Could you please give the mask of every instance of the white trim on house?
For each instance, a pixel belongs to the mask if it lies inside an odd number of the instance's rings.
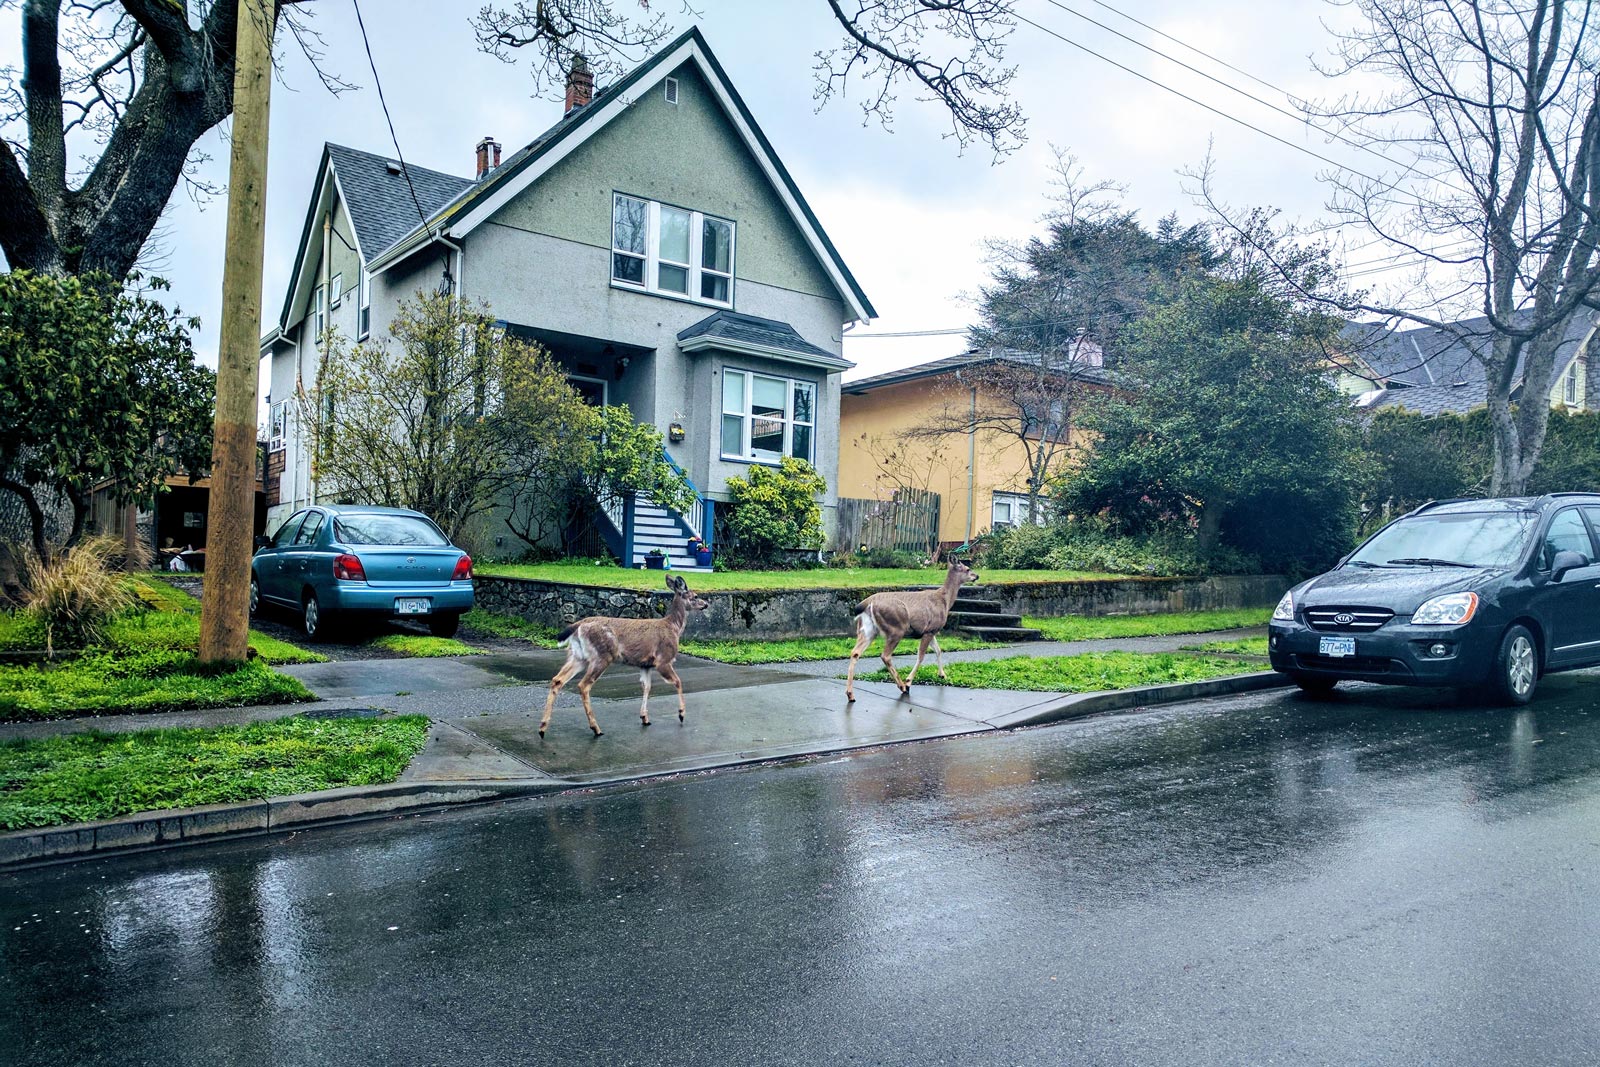
[[[444,235],[459,240],[481,225],[634,104],[641,94],[654,91],[666,75],[692,59],[762,172],[856,321],[871,321],[871,316],[840,269],[840,265],[791,193],[774,156],[762,147],[761,140],[739,113],[730,89],[693,38],[668,53],[648,62],[662,71],[662,77],[611,99],[596,112],[581,119],[578,128],[482,198],[469,201],[463,214],[451,220],[455,204],[448,205],[437,214],[435,220],[383,251],[368,267],[375,274],[382,273],[423,245]],[[471,196],[471,188],[462,195]]]
[[[685,353],[713,350],[742,355],[772,359],[836,372],[851,369],[855,364],[842,358],[796,351],[792,349],[729,339],[712,335],[701,335],[679,342],[679,349]]]

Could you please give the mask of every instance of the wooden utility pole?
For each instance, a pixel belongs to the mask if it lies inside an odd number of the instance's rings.
[[[274,0],[238,0],[236,69],[222,307],[206,561],[201,613],[200,660],[206,663],[242,662],[248,653],[248,574],[253,550],[260,323],[264,240],[264,197],[266,180]]]

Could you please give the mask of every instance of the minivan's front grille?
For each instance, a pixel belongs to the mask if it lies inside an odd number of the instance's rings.
[[[1305,609],[1306,624],[1312,629],[1327,632],[1350,633],[1365,633],[1374,631],[1382,627],[1394,616],[1394,612],[1388,609],[1371,607],[1318,607]]]

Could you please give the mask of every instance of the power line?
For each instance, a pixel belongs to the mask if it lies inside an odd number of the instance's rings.
[[[400,168],[422,225],[426,226],[427,218],[413,184],[400,147],[371,48],[358,0],[352,0],[355,13],[377,92],[396,153]]]
[[[1268,131],[1230,113],[1215,107],[1106,56],[1057,31],[1043,25],[1021,14],[1015,14],[1017,19],[1054,38],[1206,110],[1285,146],[1380,186],[1400,197],[1408,197],[1424,207],[1439,206],[1415,194],[1401,190],[1393,183],[1384,181]]]

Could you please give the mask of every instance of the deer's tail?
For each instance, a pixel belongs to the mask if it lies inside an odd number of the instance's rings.
[[[558,635],[558,647],[564,648],[568,646],[569,641],[578,628],[578,624],[574,623],[560,631]]]

